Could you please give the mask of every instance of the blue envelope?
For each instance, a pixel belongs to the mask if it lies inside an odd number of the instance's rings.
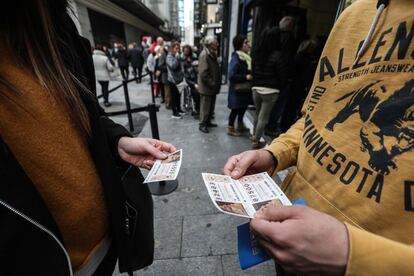
[[[261,248],[254,236],[250,231],[250,226],[248,222],[237,227],[238,239],[238,251],[240,266],[242,270],[244,270],[251,267],[266,261],[270,259],[270,258],[263,248]],[[291,204],[295,205],[306,205],[305,199],[301,198],[296,200]]]

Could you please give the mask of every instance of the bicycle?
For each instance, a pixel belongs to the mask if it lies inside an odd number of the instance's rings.
[[[194,100],[191,94],[191,89],[189,85],[186,85],[183,90],[183,98],[184,98],[183,102],[185,111],[189,114],[195,112],[195,105]]]

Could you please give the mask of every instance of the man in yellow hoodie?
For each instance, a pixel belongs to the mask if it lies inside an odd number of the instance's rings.
[[[261,171],[275,172],[291,166],[296,166],[282,185],[289,199],[305,198],[308,207],[299,206],[267,208],[252,220],[251,227],[261,243],[287,272],[339,275],[413,275],[414,269],[414,172],[412,165],[414,154],[414,1],[410,0],[359,0],[344,11],[333,28],[321,57],[308,98],[303,108],[303,117],[284,134],[263,150],[244,152],[230,158],[223,171],[234,178]]]

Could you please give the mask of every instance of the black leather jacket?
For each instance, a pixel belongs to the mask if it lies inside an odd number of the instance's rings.
[[[256,86],[279,89],[279,90],[283,89],[287,81],[289,73],[288,65],[286,56],[282,55],[281,51],[275,51],[266,58],[259,60],[253,58],[252,63],[253,85]]]

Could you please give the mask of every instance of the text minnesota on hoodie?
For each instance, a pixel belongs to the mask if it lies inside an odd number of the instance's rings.
[[[409,212],[414,211],[414,173],[410,166],[414,157],[414,26],[412,15],[401,20],[401,16],[388,15],[380,20],[368,48],[362,57],[356,59],[357,54],[363,43],[366,30],[356,29],[363,26],[341,26],[341,33],[348,36],[336,36],[334,32],[330,37],[330,44],[338,47],[327,47],[321,57],[310,96],[307,101],[305,123],[302,140],[307,151],[314,158],[313,162],[319,166],[349,189],[381,205],[386,199],[388,193],[397,193],[399,197],[389,197],[398,208]],[[317,115],[323,113],[324,119]],[[398,21],[391,18],[400,18]]]

